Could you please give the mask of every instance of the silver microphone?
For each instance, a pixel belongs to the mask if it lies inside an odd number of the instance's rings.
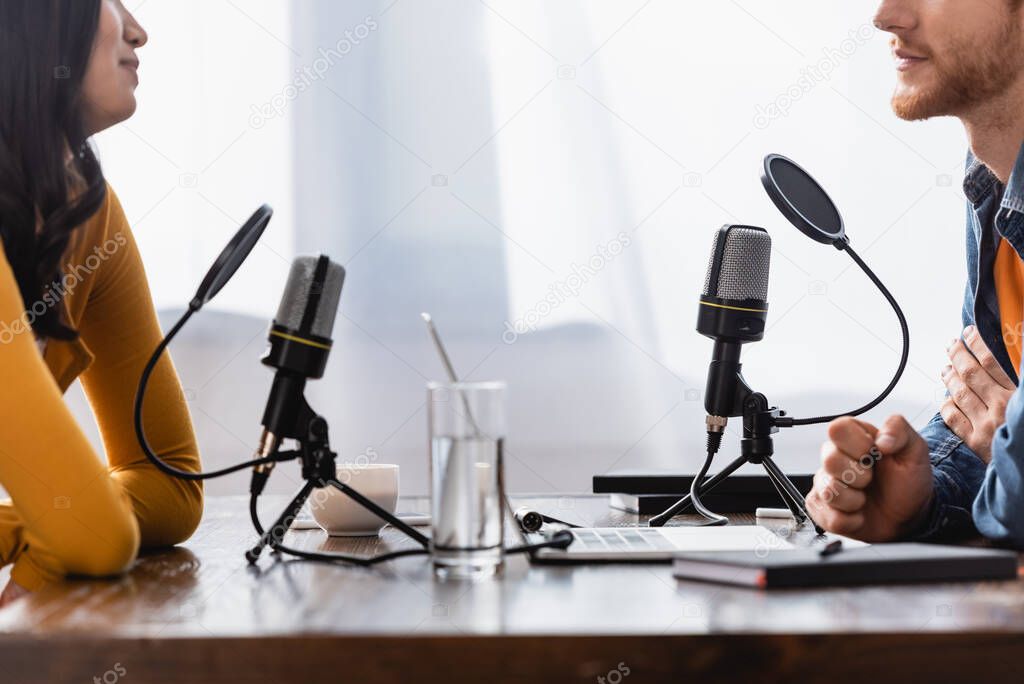
[[[715,297],[734,301],[757,300],[764,302],[767,298],[771,252],[771,237],[764,229],[753,227],[732,225],[716,232],[701,297]]]

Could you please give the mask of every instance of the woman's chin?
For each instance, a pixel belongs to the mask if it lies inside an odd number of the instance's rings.
[[[137,106],[136,100],[133,94],[115,106],[95,107],[88,107],[84,117],[86,122],[87,136],[91,136],[129,119],[135,113]]]

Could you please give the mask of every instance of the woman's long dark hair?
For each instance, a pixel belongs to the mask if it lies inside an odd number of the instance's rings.
[[[66,340],[75,339],[77,334],[64,319],[63,307],[55,304],[50,286],[63,277],[61,265],[74,231],[96,213],[105,201],[106,185],[98,160],[87,142],[82,110],[82,85],[99,24],[101,0],[0,0],[0,239],[16,279],[32,327],[37,335]],[[42,315],[34,304],[48,302]]]

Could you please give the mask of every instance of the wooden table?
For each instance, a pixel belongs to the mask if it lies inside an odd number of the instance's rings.
[[[210,498],[202,526],[187,545],[141,558],[130,575],[111,581],[73,581],[38,593],[0,611],[0,681],[5,682],[307,682],[622,682],[747,681],[891,679],[933,682],[964,676],[1020,681],[1024,648],[1024,593],[1021,582],[928,585],[772,592],[675,581],[668,565],[530,566],[521,556],[510,559],[503,579],[471,583],[435,581],[427,557],[411,557],[369,569],[298,561],[276,562],[267,553],[256,568],[246,564],[242,553],[254,539],[243,497]],[[609,510],[604,496],[517,499],[552,515],[587,525],[636,525],[639,517]],[[292,545],[362,553],[412,545],[389,528],[379,540],[330,540],[320,531],[289,532]],[[404,500],[400,508],[425,510],[426,500]]]

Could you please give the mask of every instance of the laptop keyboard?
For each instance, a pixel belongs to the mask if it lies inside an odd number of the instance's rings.
[[[675,550],[675,546],[656,529],[642,528],[624,528],[620,529],[604,529],[598,530],[576,529],[572,530],[576,543],[569,547],[570,551],[576,548],[589,551],[610,550],[628,551]]]

